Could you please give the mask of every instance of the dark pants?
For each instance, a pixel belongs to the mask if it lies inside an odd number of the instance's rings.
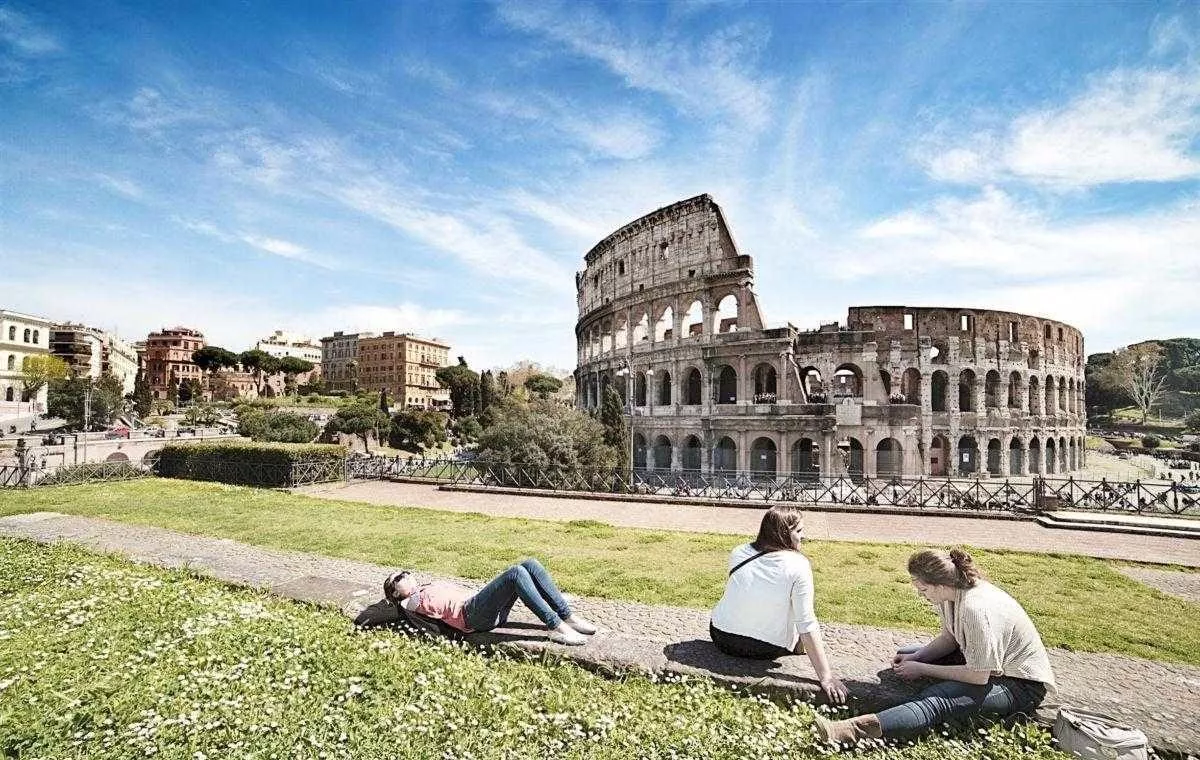
[[[549,628],[557,628],[571,613],[570,608],[546,569],[535,559],[525,559],[519,564],[509,568],[494,579],[467,601],[464,610],[465,623],[473,631],[487,631],[505,623],[518,598]]]
[[[759,660],[772,660],[784,656],[791,655],[792,651],[772,643],[762,641],[754,638],[726,632],[716,628],[710,623],[710,637],[717,649],[728,655]]]
[[[884,737],[899,736],[924,732],[942,723],[975,715],[986,715],[1001,717],[1020,713],[1032,714],[1044,699],[1047,689],[1045,684],[1035,681],[1005,676],[993,676],[987,683],[978,685],[954,681],[940,681],[924,689],[915,700],[882,711],[877,713]],[[932,663],[942,665],[959,665],[966,663],[960,650],[956,650]],[[899,650],[904,653],[915,649]]]

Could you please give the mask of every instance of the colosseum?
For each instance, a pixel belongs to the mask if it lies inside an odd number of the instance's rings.
[[[620,394],[632,422],[634,467],[651,471],[748,474],[754,476],[917,478],[927,476],[1014,477],[1068,473],[1084,466],[1084,339],[1076,328],[1050,319],[999,311],[952,307],[850,306],[845,325],[830,323],[808,331],[792,326],[766,327],[755,296],[752,258],[739,252],[720,207],[709,195],[702,195],[659,209],[616,230],[586,253],[586,268],[577,274],[577,406],[597,410],[608,385]]]

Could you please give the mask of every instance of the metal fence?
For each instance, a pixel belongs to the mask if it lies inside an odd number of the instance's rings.
[[[707,474],[696,471],[633,470],[542,467],[477,460],[359,457],[347,461],[347,479],[428,479],[447,484],[541,489],[557,491],[632,494],[711,500],[750,501],[959,510],[981,512],[1030,512],[1069,509],[1120,513],[1200,516],[1200,486],[1180,482],[1088,481],[1037,477],[1029,480],[924,478],[916,479],[878,478],[859,476],[777,476],[754,472],[726,472]]]
[[[145,478],[154,476],[152,464],[133,463],[125,461],[106,461],[58,467],[53,469],[37,467],[0,466],[0,487],[28,487],[122,481]]]
[[[346,477],[346,460],[325,458],[302,459],[290,462],[240,459],[225,457],[192,457],[185,472],[164,473],[168,476],[190,479],[273,487],[293,487],[342,480]],[[142,462],[109,461],[59,467],[53,469],[34,466],[0,466],[0,487],[37,487],[122,481],[164,475],[158,458],[152,457]]]

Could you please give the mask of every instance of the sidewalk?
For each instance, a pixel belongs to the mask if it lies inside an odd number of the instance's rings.
[[[392,568],[300,553],[268,550],[228,540],[53,513],[33,513],[0,518],[0,535],[49,542],[68,540],[98,551],[114,552],[159,566],[188,568],[230,583],[263,588],[282,597],[337,607],[350,617],[380,615],[380,582]],[[609,673],[636,671],[687,673],[748,686],[761,692],[812,694],[817,689],[806,657],[786,657],[779,663],[758,664],[718,654],[707,637],[707,611],[573,597],[573,605],[604,628],[587,646],[571,648],[552,645],[522,606],[508,627],[486,634],[472,634],[470,641],[536,651],[550,650],[589,669]],[[1105,654],[1084,654],[1055,649],[1050,651],[1063,702],[1112,714],[1144,729],[1158,749],[1200,755],[1200,725],[1193,719],[1200,711],[1200,668]],[[928,638],[905,632],[859,626],[830,624],[823,627],[834,667],[859,700],[856,710],[875,707],[912,693],[912,687],[892,677],[886,662],[898,646]],[[455,580],[476,588],[479,583]],[[422,583],[432,576],[418,573]]]
[[[1046,528],[1028,520],[920,515],[873,514],[866,512],[837,512],[810,510],[805,513],[805,534],[810,538],[848,541],[916,543],[940,545],[963,544],[983,548],[1052,553],[1075,553],[1099,558],[1200,567],[1200,542],[1195,539],[1109,533],[1097,531]],[[297,493],[323,498],[464,512],[477,512],[495,516],[567,521],[588,519],[618,526],[682,531],[756,535],[763,507],[752,505],[704,506],[685,504],[501,494],[440,490],[436,485],[374,481],[328,484],[295,489]]]

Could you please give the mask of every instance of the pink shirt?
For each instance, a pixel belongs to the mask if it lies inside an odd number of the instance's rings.
[[[471,632],[470,628],[466,625],[464,613],[465,605],[473,595],[471,591],[456,584],[445,582],[434,582],[419,587],[415,595],[416,599],[415,606],[405,605],[410,610],[424,616],[440,620],[464,632]]]

